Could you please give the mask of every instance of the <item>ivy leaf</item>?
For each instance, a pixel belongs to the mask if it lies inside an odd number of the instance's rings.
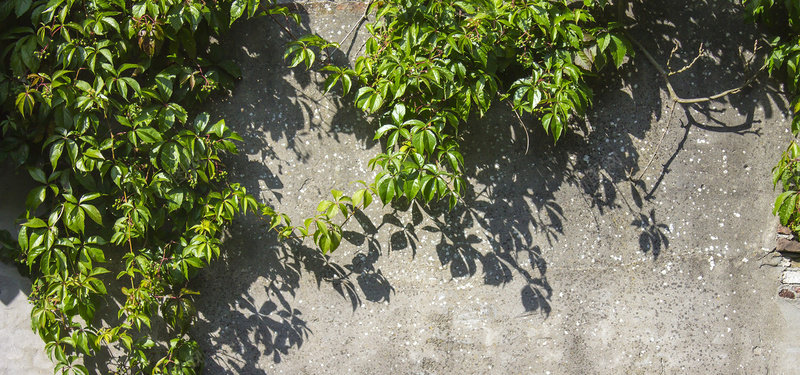
[[[132,7],[132,14],[134,18],[141,18],[144,14],[147,9],[146,8],[146,2],[141,2],[134,4]]]
[[[422,182],[422,192],[423,196],[427,202],[430,202],[434,197],[436,193],[436,185],[435,180],[437,180],[430,175],[426,175],[421,178]]]
[[[64,203],[65,211],[64,220],[67,227],[75,232],[83,233],[85,228],[85,215],[84,211],[80,207],[75,205],[71,203]]]
[[[426,151],[429,153],[433,153],[437,143],[436,136],[431,129],[427,129],[420,132],[415,133],[412,138],[412,143],[415,149],[416,149],[420,152]]]
[[[334,203],[330,201],[326,200],[324,200],[320,202],[317,207],[317,211],[322,212],[324,212],[328,210]]]
[[[47,186],[37,186],[30,191],[27,197],[26,202],[26,208],[28,212],[32,214],[38,208],[41,203],[43,203],[46,197],[46,192]]]
[[[151,143],[149,144],[155,143],[162,142],[162,138],[160,133],[156,130],[150,127],[140,127],[135,130],[136,135],[145,143]]]
[[[616,67],[618,68],[622,65],[625,56],[628,51],[628,49],[625,42],[615,35],[611,35],[610,37],[613,42],[611,53],[613,59]]]
[[[47,178],[45,174],[41,169],[32,167],[27,169],[30,175],[35,181],[40,183],[42,184],[46,184],[48,183]]]
[[[99,211],[95,206],[87,204],[81,204],[79,207],[83,209],[89,216],[93,221],[99,225],[102,225],[102,217]]]
[[[338,81],[341,75],[337,74],[331,74],[325,79],[324,84],[324,93],[328,93]]]
[[[17,18],[19,18],[30,8],[32,1],[30,0],[17,0],[13,2],[16,4],[16,14]]]
[[[799,195],[795,192],[792,192],[793,194],[783,201],[780,207],[779,211],[779,215],[782,225],[790,225],[789,221],[792,215],[796,212],[796,208]]]
[[[231,4],[230,15],[230,25],[235,21],[242,16],[247,5],[246,1],[242,0],[236,0]]]
[[[15,104],[19,112],[24,118],[28,115],[32,115],[35,102],[33,95],[29,92],[23,92],[18,95]]]
[[[397,103],[394,107],[391,113],[391,116],[394,122],[398,125],[402,124],[406,113],[406,106],[402,103]]]
[[[346,95],[350,90],[352,86],[352,81],[349,75],[345,73],[345,74],[342,75],[342,83],[343,91],[342,96]]]
[[[409,200],[413,200],[417,195],[421,188],[421,183],[419,178],[414,178],[404,181],[404,191],[405,195]]]
[[[50,149],[50,155],[49,157],[52,168],[55,170],[59,159],[63,152],[64,144],[64,140],[60,140],[53,143]]]
[[[177,144],[173,142],[167,142],[161,149],[160,161],[163,168],[170,173],[173,174],[177,171],[180,161],[180,152],[179,148]]]
[[[160,94],[161,101],[166,103],[169,100],[173,93],[173,82],[169,77],[162,73],[157,76],[155,80],[156,80],[156,86]]]
[[[373,139],[376,140],[381,138],[384,134],[390,130],[398,128],[396,127],[398,126],[391,124],[385,124],[387,125],[383,125],[377,130],[375,135]]]
[[[83,154],[91,158],[96,159],[104,160],[105,158],[99,150],[92,148],[88,148]]]
[[[396,193],[395,185],[395,181],[392,175],[387,173],[382,176],[377,182],[377,188],[379,197],[383,203],[385,205],[392,201]]]

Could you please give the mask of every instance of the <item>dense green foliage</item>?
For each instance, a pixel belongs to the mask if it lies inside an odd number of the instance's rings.
[[[79,358],[115,346],[119,355],[117,372],[192,373],[202,365],[203,352],[185,333],[196,314],[186,282],[220,253],[219,232],[238,212],[253,211],[272,214],[237,184],[228,184],[219,156],[223,152],[237,152],[233,142],[241,139],[221,121],[213,123],[204,112],[189,120],[189,110],[217,88],[230,86],[239,73],[233,62],[224,60],[220,46],[210,43],[210,37],[224,31],[244,12],[255,16],[259,2],[144,1],[140,2],[52,0],[17,0],[0,2],[0,129],[2,136],[0,158],[10,157],[17,165],[24,166],[39,185],[29,192],[14,257],[27,266],[36,278],[31,295],[33,328],[42,338],[58,373],[87,373]],[[121,302],[116,318],[99,325],[94,314],[102,306],[113,307],[112,296]],[[171,336],[162,341],[151,336],[152,324],[163,324]],[[285,9],[271,7],[259,11],[289,15]],[[107,290],[108,285],[127,285],[119,290]]]
[[[452,208],[465,187],[458,130],[474,112],[481,115],[494,103],[507,99],[516,111],[533,113],[556,141],[564,134],[571,117],[583,115],[591,103],[591,91],[584,80],[610,61],[619,66],[631,48],[612,23],[598,22],[602,1],[391,1],[374,4],[378,22],[368,27],[372,35],[353,69],[326,64],[321,69],[330,73],[324,85],[327,91],[341,81],[344,94],[354,89],[356,106],[377,117],[376,139],[384,139],[386,148],[368,164],[381,169],[374,181],[348,197],[338,190],[318,205],[319,214],[293,227],[289,218],[256,201],[239,184],[229,183],[219,155],[237,152],[234,142],[242,139],[223,122],[212,122],[205,112],[189,116],[216,89],[229,87],[240,74],[233,63],[223,59],[222,47],[212,40],[241,16],[281,15],[273,20],[298,18],[283,8],[257,1],[207,1],[3,0],[0,9],[0,155],[27,169],[38,185],[30,191],[16,244],[7,234],[0,240],[36,278],[30,299],[33,306],[32,321],[59,373],[88,373],[81,359],[113,348],[114,372],[192,374],[202,369],[203,353],[186,333],[196,315],[187,281],[220,254],[220,232],[238,213],[251,212],[261,216],[283,238],[312,238],[323,254],[337,249],[342,237],[341,226],[377,195],[384,204],[400,199],[428,201],[447,198]],[[311,67],[331,44],[315,35],[289,41],[287,55],[290,65]],[[116,317],[98,323],[95,311],[115,308],[114,299],[121,303]],[[165,331],[169,337],[157,337],[152,333]],[[106,289],[110,285],[126,285],[116,290]]]
[[[379,197],[385,203],[401,197],[411,200],[421,197],[427,202],[447,197],[451,208],[455,205],[464,185],[462,177],[463,158],[458,143],[458,128],[475,112],[482,116],[494,102],[508,100],[516,111],[533,113],[556,141],[563,135],[572,116],[582,116],[591,103],[592,92],[584,80],[612,60],[617,67],[632,50],[613,22],[597,23],[594,14],[600,14],[605,2],[531,1],[502,1],[498,0],[446,2],[405,0],[376,3],[377,23],[368,26],[371,36],[366,42],[366,54],[357,58],[355,70],[327,65],[321,69],[331,72],[324,85],[328,91],[340,80],[345,94],[352,88],[354,76],[360,84],[355,95],[356,106],[365,112],[376,115],[380,123],[374,138],[385,140],[385,151],[370,161],[371,168],[380,167],[374,186]],[[304,61],[308,68],[316,54],[307,52],[312,44],[300,41],[291,45],[287,51],[294,67]]]

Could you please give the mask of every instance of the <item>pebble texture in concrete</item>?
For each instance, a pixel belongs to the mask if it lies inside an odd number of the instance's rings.
[[[278,243],[258,219],[243,217],[232,227],[223,258],[198,276],[193,286],[203,293],[196,300],[201,317],[192,333],[207,352],[206,374],[431,373],[531,373],[538,374],[713,373],[723,374],[790,373],[795,371],[800,310],[795,302],[777,297],[780,269],[762,266],[775,241],[770,170],[789,140],[786,102],[768,80],[723,101],[674,108],[655,69],[639,54],[622,68],[595,80],[595,103],[588,116],[555,146],[530,118],[531,151],[525,154],[525,131],[502,106],[464,126],[462,146],[471,187],[460,208],[372,207],[345,226],[345,244],[326,260],[304,244]],[[333,188],[353,192],[351,181],[373,177],[365,162],[380,150],[372,137],[377,126],[353,108],[353,95],[321,94],[321,74],[286,67],[281,49],[288,37],[266,18],[240,23],[224,41],[245,75],[228,98],[219,99],[210,108],[246,138],[240,155],[228,159],[232,179],[296,219],[314,215],[317,202]],[[628,12],[639,21],[631,32],[664,66],[675,39],[683,46],[672,60],[672,67],[691,61],[701,41],[709,55],[672,81],[682,97],[707,96],[736,86],[745,79],[738,46],[752,47],[756,32],[729,1],[636,2]],[[308,15],[302,28],[338,42],[360,18],[364,3],[301,3]],[[355,57],[366,32],[362,27],[336,58]],[[657,156],[638,184],[628,180],[642,172],[654,152]]]

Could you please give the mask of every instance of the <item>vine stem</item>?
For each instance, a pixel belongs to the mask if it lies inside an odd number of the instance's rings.
[[[264,3],[259,3],[259,7],[262,8],[263,11],[267,13],[272,20],[277,24],[296,41],[299,39],[289,30],[289,29],[276,19],[263,4]]]
[[[706,102],[722,98],[726,96],[738,93],[754,81],[759,74],[766,68],[767,64],[763,64],[757,71],[745,80],[743,84],[737,87],[723,91],[719,93],[705,97],[685,98],[680,97],[675,91],[669,78],[673,74],[683,72],[696,62],[696,58],[687,66],[673,73],[667,72],[655,59],[643,45],[634,38],[626,31],[625,36],[642,52],[653,67],[657,70],[664,80],[672,105],[665,129],[651,156],[649,162],[637,178],[629,178],[633,181],[640,181],[643,176],[652,163],[656,156],[664,139],[669,127],[675,107],[679,104],[692,104]]]
[[[683,98],[677,95],[669,79],[670,74],[664,70],[661,66],[643,45],[626,32],[625,35],[642,52],[653,67],[657,70],[664,80],[671,100],[677,103],[686,104],[691,104],[705,102],[715,100],[741,91],[751,83],[754,81],[758,74],[766,68],[766,63],[754,74],[747,78],[743,84],[738,87],[727,90],[710,96],[691,98]]]
[[[530,141],[529,134],[528,130],[524,123],[524,122],[519,113],[513,106],[510,101],[507,100],[506,103],[509,105],[516,116],[519,122],[523,129],[526,136],[526,147],[525,154],[526,156],[529,150]]]

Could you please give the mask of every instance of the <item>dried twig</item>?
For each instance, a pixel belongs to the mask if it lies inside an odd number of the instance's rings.
[[[643,53],[648,60],[656,69],[660,73],[664,80],[671,100],[677,103],[686,104],[690,104],[711,101],[724,97],[728,95],[737,93],[741,91],[751,83],[752,83],[760,72],[766,68],[766,63],[755,73],[748,78],[741,86],[734,88],[706,97],[688,98],[689,99],[683,98],[677,95],[669,79],[670,74],[662,68],[649,52],[645,49],[643,45],[626,33],[626,35],[630,41],[636,45],[639,50]]]
[[[766,63],[762,67],[748,78],[745,81],[741,86],[724,91],[710,96],[685,99],[677,95],[669,79],[671,75],[683,72],[693,65],[703,53],[703,46],[701,45],[698,55],[691,63],[678,71],[669,73],[663,69],[643,45],[626,33],[626,35],[631,42],[635,44],[638,48],[664,79],[670,99],[673,102],[664,132],[661,137],[648,163],[637,178],[630,179],[633,181],[640,181],[644,174],[650,166],[658,152],[669,127],[676,104],[689,104],[705,102],[715,100],[741,91],[756,79],[759,73],[766,68]],[[675,47],[670,55],[670,58],[677,48],[677,42]],[[754,57],[757,47],[757,40],[754,49]]]
[[[696,56],[689,64],[680,69],[676,71],[671,71],[670,69],[669,76],[681,73],[689,69],[698,61],[700,57],[704,56],[704,47],[703,43],[701,43]],[[676,49],[672,49],[674,53],[676,50],[678,45],[676,42],[675,47]],[[668,69],[669,67],[669,59],[668,61]],[[672,55],[671,53],[670,58],[671,60]]]
[[[671,51],[667,60],[667,70],[670,70],[671,72],[671,61],[675,53],[679,48],[679,44],[677,40],[674,40],[673,43],[674,45],[672,50]]]

